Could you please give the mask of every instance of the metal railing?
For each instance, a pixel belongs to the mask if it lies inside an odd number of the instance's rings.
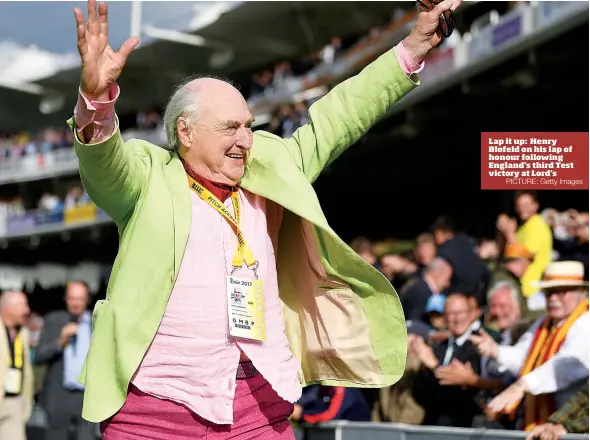
[[[424,440],[474,440],[478,439],[493,440],[504,440],[508,439],[523,440],[527,437],[528,433],[521,431],[498,430],[428,426],[418,426],[393,423],[385,423],[336,421],[312,426],[304,426],[296,433],[298,440]],[[588,434],[569,434],[559,438],[562,440],[585,440],[589,438]]]
[[[495,430],[468,428],[460,428],[436,426],[409,425],[397,423],[375,422],[351,422],[342,420],[315,425],[301,426],[294,426],[296,440],[429,440],[525,440],[528,434],[523,431]],[[46,419],[41,409],[37,408],[27,426],[27,440],[43,439],[46,427]],[[589,440],[589,434],[568,434],[559,438],[561,440]],[[100,438],[97,425],[97,440]]]
[[[38,180],[76,172],[78,168],[78,161],[73,147],[64,147],[41,153],[35,153],[0,161],[0,183],[14,183]]]

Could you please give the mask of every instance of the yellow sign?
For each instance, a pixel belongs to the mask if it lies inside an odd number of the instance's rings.
[[[64,212],[64,224],[71,224],[81,222],[87,222],[91,221],[95,219],[97,215],[97,210],[96,206],[92,203],[81,205],[71,208],[66,209]]]

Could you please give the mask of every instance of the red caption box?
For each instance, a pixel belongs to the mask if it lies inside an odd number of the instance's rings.
[[[487,190],[589,190],[589,132],[482,132],[481,137],[481,189]]]

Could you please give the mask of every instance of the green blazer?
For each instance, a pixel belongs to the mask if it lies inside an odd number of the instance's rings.
[[[418,85],[417,78],[405,76],[391,49],[356,76],[340,84],[309,108],[309,124],[302,127],[289,139],[283,139],[266,132],[256,131],[241,186],[284,207],[277,254],[278,282],[287,334],[291,350],[301,363],[299,378],[303,386],[314,384],[363,387],[386,387],[396,382],[404,372],[406,353],[406,330],[403,312],[396,293],[388,280],[347,246],[329,226],[312,185],[323,169],[363,135],[396,102]],[[87,145],[75,140],[81,178],[91,199],[116,222],[119,230],[119,248],[108,286],[106,299],[97,304],[93,313],[93,337],[80,380],[86,386],[82,417],[91,422],[103,421],[117,412],[124,404],[129,384],[157,331],[183,258],[192,219],[190,195],[185,172],[177,154],[140,140],[123,141],[118,128],[110,138],[98,144]],[[74,119],[67,121],[74,128]]]

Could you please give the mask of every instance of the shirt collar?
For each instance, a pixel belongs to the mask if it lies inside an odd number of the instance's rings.
[[[89,324],[91,323],[91,316],[90,312],[86,311],[82,314],[81,320],[80,318],[80,323]]]
[[[467,330],[467,331],[458,337],[456,339],[455,337],[451,335],[449,339],[449,344],[455,344],[459,347],[461,347],[468,339],[472,334],[472,333],[478,331],[481,326],[481,322],[480,320],[476,320]]]
[[[501,333],[502,343],[504,345],[511,345],[512,341],[512,333],[510,329],[506,329]]]
[[[431,291],[432,294],[438,294],[439,292],[433,280],[426,274],[425,274],[423,278],[425,282],[428,286]]]
[[[220,184],[203,178],[194,172],[182,158],[183,157],[178,156],[186,172],[189,176],[200,184],[206,189],[210,192],[222,202],[224,202],[230,197],[232,192],[235,188],[228,185]]]

